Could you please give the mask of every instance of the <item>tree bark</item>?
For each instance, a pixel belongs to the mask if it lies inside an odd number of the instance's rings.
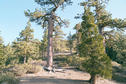
[[[24,65],[26,62],[26,56],[24,56]]]
[[[96,75],[92,75],[90,79],[90,84],[96,84],[97,76]]]
[[[79,43],[79,37],[77,35],[77,42],[76,44],[78,47]],[[76,49],[77,55],[79,55],[79,51],[77,46]],[[78,35],[78,32],[77,33]]]
[[[47,54],[47,58],[48,56],[47,61],[47,67],[52,69],[53,63],[53,27],[54,25],[52,15],[51,16],[48,21],[48,41]]]

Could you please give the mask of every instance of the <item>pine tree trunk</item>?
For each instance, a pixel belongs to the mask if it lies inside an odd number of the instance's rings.
[[[92,75],[90,79],[90,84],[96,84],[97,76],[96,75]]]
[[[48,57],[47,62],[47,66],[48,68],[52,68],[53,64],[53,34],[52,36],[53,32],[53,21],[52,16],[50,19],[49,17],[48,26],[48,42],[47,55]]]
[[[24,56],[24,65],[26,62],[26,56]]]
[[[77,47],[76,46],[76,51],[77,55],[79,55],[79,51]],[[78,47],[79,43],[79,38],[77,38],[77,42],[76,44]]]

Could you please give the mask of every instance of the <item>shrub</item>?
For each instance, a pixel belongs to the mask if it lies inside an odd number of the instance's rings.
[[[28,64],[32,64],[33,60],[32,58],[29,58],[27,62]]]
[[[27,71],[27,73],[36,73],[42,70],[42,67],[39,65],[32,64],[28,64]]]
[[[42,67],[39,65],[34,64],[30,64],[26,63],[28,64],[16,64],[11,71],[17,76],[21,76],[27,73],[36,73],[42,70]]]
[[[24,75],[27,71],[27,67],[26,64],[17,64],[13,67],[12,71],[16,76],[20,76]]]
[[[43,62],[41,59],[37,60],[33,60],[32,58],[29,58],[27,62],[29,64],[42,65],[42,61]]]
[[[0,84],[19,84],[19,79],[15,78],[14,74],[7,72],[9,73],[1,73],[0,76]]]

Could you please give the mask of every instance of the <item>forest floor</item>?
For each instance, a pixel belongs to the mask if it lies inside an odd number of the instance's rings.
[[[43,70],[41,72],[34,74],[27,74],[20,78],[20,84],[89,84],[88,81],[90,79],[90,75],[89,74],[85,72],[79,71],[77,69],[71,68],[64,68],[64,71],[62,72],[54,72],[56,73],[52,72],[48,72]],[[97,79],[97,84],[126,84],[126,81],[120,81],[123,80],[122,77],[117,75],[119,73],[115,73],[117,74],[113,76],[115,77],[114,80],[108,80],[100,78]]]
[[[58,71],[54,73],[55,72],[48,72],[42,69],[41,71],[35,74],[27,74],[21,77],[20,78],[20,84],[89,84],[88,80],[90,79],[90,75],[86,72],[80,71],[79,70],[72,67],[59,67],[62,68],[63,71]],[[111,80],[104,79],[102,78],[98,78],[97,80],[97,84],[126,84],[126,67],[125,69],[121,67],[120,66],[118,63],[114,62],[112,62],[113,68],[113,73],[112,73],[113,75]],[[60,61],[61,63],[61,59],[63,62],[63,58],[61,58]],[[58,59],[59,61],[59,58]]]

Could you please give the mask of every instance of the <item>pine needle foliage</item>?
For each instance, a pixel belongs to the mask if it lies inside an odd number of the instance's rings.
[[[98,29],[95,23],[95,21],[94,14],[90,11],[90,7],[86,7],[85,5],[84,9],[85,7],[85,12],[82,18],[83,20],[81,24],[82,26],[81,30],[82,34],[81,38],[81,42],[79,46],[79,52],[80,56],[85,58],[85,59],[82,64],[85,69],[89,74],[90,72],[90,75],[94,77],[95,76],[99,76],[107,78],[111,78],[112,74],[111,75],[112,69],[111,62],[110,58],[106,55],[105,50],[103,43],[103,37],[98,33]]]
[[[2,37],[0,37],[0,71],[5,67],[5,63],[6,59],[4,55],[4,47]]]

